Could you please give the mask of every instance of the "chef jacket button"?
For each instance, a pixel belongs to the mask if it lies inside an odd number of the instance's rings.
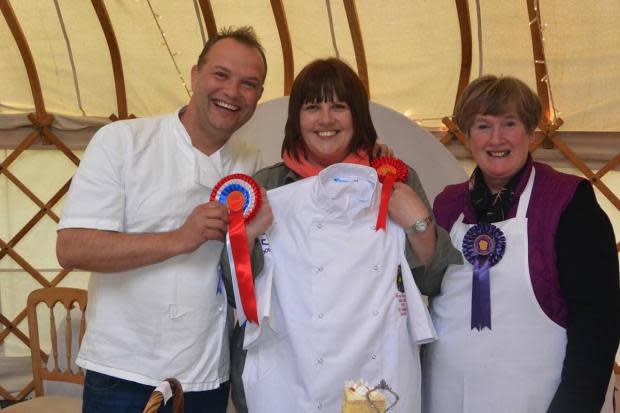
[[[373,268],[374,271],[376,271],[380,268],[379,267],[378,265],[374,265]]]
[[[321,402],[320,401],[317,405],[317,409],[321,410],[323,406]]]
[[[324,268],[323,266],[319,266],[318,268],[317,266],[317,271],[320,272],[321,272],[325,269]]]
[[[317,358],[317,363],[320,364],[324,363],[323,362],[323,358],[319,358],[318,360]]]
[[[320,222],[316,224],[316,228],[319,229],[321,229],[323,227],[322,222],[321,224]]]
[[[372,352],[371,357],[373,360],[376,359],[376,355],[377,354],[373,353]]]
[[[222,312],[223,310],[223,306],[219,306],[218,308],[218,312]]]
[[[373,316],[377,316],[379,314],[378,310],[375,310],[372,312]]]
[[[318,315],[318,318],[321,319],[324,317],[324,313],[323,315],[322,313]]]

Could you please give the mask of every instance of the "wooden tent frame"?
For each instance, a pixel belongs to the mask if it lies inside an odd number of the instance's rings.
[[[77,166],[80,160],[50,128],[55,116],[46,111],[44,99],[34,59],[23,31],[20,26],[9,0],[0,0],[0,9],[9,27],[23,60],[29,81],[36,112],[27,115],[34,128],[0,165],[0,171],[35,204],[39,207],[39,211],[8,241],[0,239],[0,260],[7,254],[44,288],[58,286],[71,270],[62,269],[49,281],[13,249],[23,237],[46,215],[58,223],[60,218],[51,210],[67,192],[70,184],[70,179],[46,202],[40,199],[9,170],[10,165],[38,140],[48,145],[53,145]],[[592,182],[599,190],[620,211],[620,201],[617,195],[604,184],[600,178],[620,164],[620,152],[596,172],[590,169],[561,138],[559,130],[563,120],[552,116],[553,109],[549,100],[550,89],[546,64],[542,39],[540,10],[537,0],[526,0],[530,24],[537,89],[544,108],[544,116],[530,149],[535,152],[541,145],[545,148],[556,148]],[[91,0],[109,49],[114,79],[117,109],[117,114],[109,115],[112,121],[134,117],[129,111],[121,56],[113,25],[103,0]],[[470,79],[472,60],[472,35],[468,0],[455,0],[461,36],[461,61],[459,81],[456,96],[457,101]],[[284,71],[283,94],[289,96],[294,76],[294,55],[286,15],[282,0],[270,0],[282,48]],[[369,94],[370,86],[362,31],[354,0],[343,0],[352,40],[358,73]],[[26,317],[26,307],[12,321],[0,313],[0,323],[4,328],[0,333],[0,345],[11,333],[30,348],[30,338],[18,327]],[[464,146],[467,138],[455,123],[451,115],[442,119],[448,130],[441,140],[446,146],[455,138]],[[217,33],[216,19],[209,0],[198,0],[209,38]],[[32,380],[15,397],[0,385],[0,397],[9,400],[21,400],[34,390]],[[616,246],[620,252],[620,243]]]

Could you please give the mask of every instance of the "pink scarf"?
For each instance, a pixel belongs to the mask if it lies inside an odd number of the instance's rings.
[[[283,157],[284,164],[289,168],[299,175],[304,178],[318,175],[324,168],[311,164],[305,158],[303,152],[299,151],[298,156],[299,160],[297,160],[286,152],[284,152]],[[369,158],[366,152],[361,150],[356,153],[351,153],[339,163],[348,163],[368,166],[370,165]]]

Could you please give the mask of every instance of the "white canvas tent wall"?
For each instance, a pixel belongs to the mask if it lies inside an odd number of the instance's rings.
[[[62,207],[62,197],[42,208],[72,176],[78,157],[71,160],[54,145],[47,145],[34,131],[49,131],[79,156],[93,132],[113,115],[121,118],[131,114],[140,117],[168,112],[184,104],[191,92],[189,71],[211,29],[231,25],[253,25],[266,48],[269,65],[263,102],[283,96],[293,74],[314,58],[337,55],[366,74],[372,100],[406,115],[440,137],[443,117],[451,115],[462,66],[461,38],[457,6],[466,5],[472,25],[471,79],[484,72],[517,76],[536,89],[535,65],[545,65],[553,117],[561,117],[560,137],[594,172],[606,165],[611,170],[601,178],[615,198],[620,190],[620,69],[620,3],[616,0],[585,1],[533,0],[454,1],[442,0],[279,1],[253,0],[91,0],[0,0],[4,19],[0,19],[0,175],[0,310],[3,316],[0,333],[0,349],[10,355],[27,353],[27,346],[14,333],[26,330],[23,318],[19,318],[27,293],[41,284],[28,274],[39,273],[48,283],[63,277],[54,255],[55,221]],[[557,149],[537,149],[535,156],[580,175],[580,171]],[[542,23],[545,61],[533,61],[531,26]],[[620,234],[620,214],[615,206],[598,192],[599,198]],[[61,284],[86,285],[86,275],[70,272]],[[448,148],[467,165],[467,151],[455,141]],[[108,39],[114,33],[119,59],[112,59]],[[22,183],[42,203],[38,206],[11,177]],[[23,226],[39,214],[43,214],[30,229],[16,238]],[[540,12],[540,21],[533,21],[528,15],[528,3]],[[361,31],[351,30],[351,4]],[[30,136],[35,136],[27,150],[22,152],[20,146]],[[46,130],[44,113],[53,115],[53,121]],[[109,26],[101,22],[102,9],[108,15]],[[365,58],[359,59],[360,44]],[[16,30],[23,36],[20,44]],[[121,62],[122,72],[115,71]]]

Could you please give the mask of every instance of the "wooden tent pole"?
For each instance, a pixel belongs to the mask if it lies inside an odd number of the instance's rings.
[[[207,31],[208,37],[212,38],[216,36],[218,31],[213,11],[210,0],[199,0],[199,3]]]
[[[461,62],[459,79],[452,116],[442,118],[442,122],[448,129],[441,139],[442,144],[447,145],[455,138],[467,147],[465,134],[459,128],[454,121],[454,113],[456,110],[456,106],[464,90],[468,84],[471,76],[472,56],[472,38],[471,23],[468,0],[455,0],[460,30],[461,48]]]
[[[91,0],[93,6],[96,13],[105,37],[108,47],[111,59],[116,92],[118,116],[111,114],[110,119],[114,121],[120,119],[127,119],[134,116],[129,116],[128,111],[125,82],[120,52],[113,28],[103,0]]]
[[[456,110],[456,105],[459,99],[470,80],[472,63],[472,34],[468,0],[456,0],[456,5],[459,23],[461,44],[461,62],[459,80],[454,107]]]
[[[548,78],[548,73],[543,44],[540,9],[538,5],[538,0],[527,0],[527,5],[532,44],[537,91],[543,107],[543,119],[540,121],[550,125],[560,123],[551,118],[555,115],[552,111]],[[549,149],[553,147],[551,136],[547,134],[542,143],[544,148]],[[541,127],[541,130],[550,129],[549,127]]]
[[[49,116],[46,112],[41,86],[36,67],[31,51],[27,42],[23,31],[17,19],[9,0],[0,0],[0,9],[9,27],[17,45],[24,63],[29,81],[34,103],[37,119],[45,119]]]
[[[292,44],[284,7],[281,0],[271,0],[271,4],[280,40],[283,55],[284,73],[284,95],[289,97],[292,86],[294,75],[294,60],[292,48]]]
[[[358,74],[367,91],[370,99],[371,92],[370,94],[368,71],[363,39],[359,19],[356,8],[355,0],[343,0],[353,44],[358,72]]]

